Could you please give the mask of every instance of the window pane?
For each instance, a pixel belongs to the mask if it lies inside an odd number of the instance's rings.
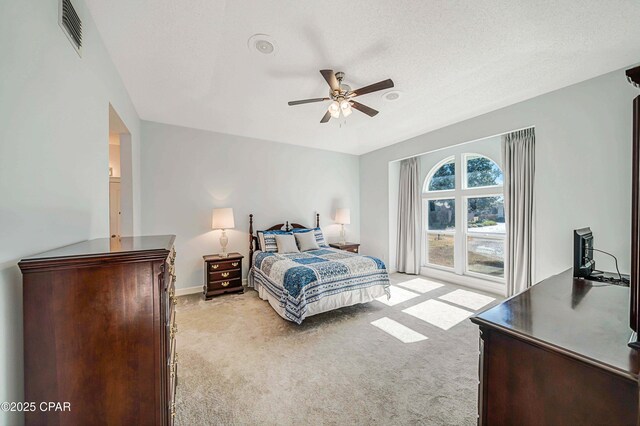
[[[498,277],[504,277],[504,240],[497,240],[478,237],[468,237],[467,243],[468,259],[468,270],[472,272]]]
[[[428,230],[444,230],[455,231],[455,200],[451,199],[445,199],[441,200],[429,200],[427,212],[428,216]]]
[[[468,198],[468,205],[467,220],[469,233],[480,233],[505,234],[504,203],[504,196],[494,196],[492,197],[484,197]]]
[[[427,263],[454,268],[454,238],[452,235],[440,234],[430,234],[427,234],[428,250],[427,248],[428,256]]]
[[[444,190],[455,190],[455,163],[453,158],[450,161],[442,165],[435,173],[430,180],[428,189],[429,191]]]
[[[501,170],[496,163],[487,157],[474,155],[466,156],[467,168],[467,187],[470,188],[490,186],[501,185],[503,184],[503,175]]]

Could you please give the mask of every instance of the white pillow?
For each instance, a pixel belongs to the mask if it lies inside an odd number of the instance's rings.
[[[299,252],[298,248],[296,244],[296,240],[292,234],[286,234],[284,235],[275,235],[276,245],[277,245],[278,253],[284,254],[287,253],[297,253]]]
[[[320,248],[317,242],[316,237],[314,232],[300,232],[294,234],[297,244],[301,252],[312,250],[315,250]]]

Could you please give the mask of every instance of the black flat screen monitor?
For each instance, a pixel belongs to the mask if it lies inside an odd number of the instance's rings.
[[[589,227],[574,230],[574,277],[590,277],[595,268],[595,262],[593,258],[593,235]]]

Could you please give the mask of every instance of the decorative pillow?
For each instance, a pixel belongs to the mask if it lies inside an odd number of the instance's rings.
[[[292,233],[280,230],[272,230],[270,231],[257,231],[257,233],[259,244],[259,250],[266,252],[275,252],[278,250],[275,235],[285,235],[287,234],[292,235]]]
[[[287,253],[298,253],[299,250],[296,244],[296,240],[293,234],[289,233],[290,234],[276,234],[275,237],[277,248],[278,253],[284,254]]]
[[[304,233],[313,231],[314,234],[319,247],[328,247],[328,246],[323,235],[321,228],[317,227],[319,228],[306,229],[308,228],[296,228],[292,229],[293,234],[300,233]]]
[[[320,248],[316,240],[314,232],[298,232],[294,234],[295,240],[301,252],[318,249]]]

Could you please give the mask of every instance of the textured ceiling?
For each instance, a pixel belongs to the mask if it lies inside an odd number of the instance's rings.
[[[640,2],[633,0],[465,0],[453,1],[431,0],[286,1],[152,0],[87,0],[91,13],[142,119],[349,153],[362,154],[453,123],[632,64],[640,60]],[[346,120],[319,123],[328,103],[288,107],[287,100],[326,96],[328,87],[317,70],[325,68],[346,72],[345,82],[356,88],[391,77],[403,96],[393,103],[381,99],[381,92],[360,96],[359,101],[381,111],[374,119],[356,111]],[[269,56],[250,51],[246,41],[256,33],[269,34],[277,44],[276,54]]]

